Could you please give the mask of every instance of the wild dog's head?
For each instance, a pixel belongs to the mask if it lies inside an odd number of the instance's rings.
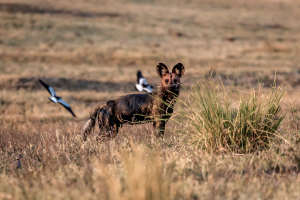
[[[159,63],[156,69],[158,74],[161,78],[161,84],[160,86],[164,88],[166,90],[168,90],[172,92],[178,91],[178,90],[180,86],[180,79],[184,74],[185,70],[183,65],[180,63],[176,64],[173,68],[171,74],[169,71],[166,65],[162,63]]]

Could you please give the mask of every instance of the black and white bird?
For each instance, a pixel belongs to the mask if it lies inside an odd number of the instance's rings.
[[[57,96],[53,88],[48,85],[41,80],[39,78],[40,83],[45,87],[52,96],[48,98],[53,102],[56,103],[58,102],[68,110],[73,116],[74,117],[76,117],[69,104],[62,100],[62,97]]]
[[[149,85],[146,80],[142,75],[141,71],[138,71],[137,74],[137,81],[139,83],[135,85],[136,89],[141,92],[144,90],[145,91],[148,93],[152,92],[153,90],[153,85]]]

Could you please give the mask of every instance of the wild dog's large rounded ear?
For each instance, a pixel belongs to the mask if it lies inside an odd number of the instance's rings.
[[[162,63],[160,63],[158,64],[156,69],[159,76],[162,77],[167,73],[169,73],[169,71],[166,65]]]
[[[184,74],[185,70],[184,66],[180,63],[178,63],[173,67],[172,72],[173,73],[177,74],[179,77],[180,79]]]

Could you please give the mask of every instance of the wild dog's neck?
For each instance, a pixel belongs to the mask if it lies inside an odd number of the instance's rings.
[[[181,89],[177,89],[173,91],[166,90],[166,88],[164,87],[160,87],[160,89],[158,91],[158,96],[162,99],[167,102],[169,102],[176,98],[177,97],[178,97],[180,90]]]

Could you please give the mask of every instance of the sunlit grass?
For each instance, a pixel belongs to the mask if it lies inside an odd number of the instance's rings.
[[[248,91],[236,91],[229,89],[225,89],[222,85],[211,82],[199,82],[192,88],[187,102],[183,102],[187,110],[181,114],[187,121],[184,127],[183,132],[187,137],[191,145],[212,152],[229,152],[244,153],[269,148],[272,141],[276,138],[282,138],[277,131],[285,115],[281,110],[280,102],[285,91],[275,87],[270,90],[265,91],[259,86],[257,90],[253,88]]]

